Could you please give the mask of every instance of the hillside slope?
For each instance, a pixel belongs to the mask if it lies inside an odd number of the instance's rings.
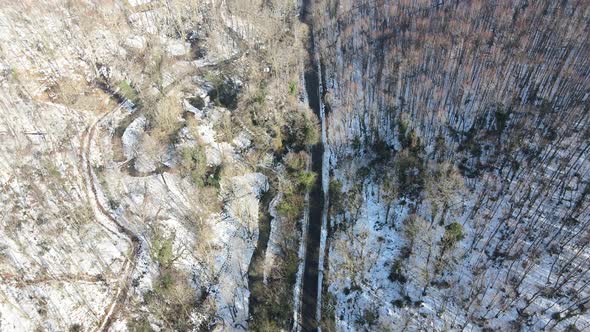
[[[359,329],[493,330],[588,329],[590,292],[588,288],[590,219],[589,103],[590,93],[589,5],[582,1],[362,1],[328,0],[315,3],[314,32],[320,44],[328,110],[328,132],[332,168],[328,277],[324,285],[324,329],[354,330]]]

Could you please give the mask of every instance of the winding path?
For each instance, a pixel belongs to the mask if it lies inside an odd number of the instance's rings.
[[[106,331],[112,322],[114,314],[121,309],[128,297],[128,291],[131,286],[132,277],[139,255],[141,244],[139,236],[115,217],[111,213],[102,203],[99,194],[102,190],[93,169],[90,159],[92,142],[98,126],[108,116],[120,109],[120,105],[101,116],[83,132],[80,149],[80,169],[84,178],[84,185],[87,192],[87,195],[92,203],[94,213],[97,220],[102,216],[109,220],[115,227],[118,234],[127,240],[131,247],[130,253],[126,257],[121,274],[122,276],[118,284],[115,297],[102,316],[97,329],[94,331]],[[103,224],[104,227],[110,230],[110,228]]]
[[[80,151],[80,171],[82,175],[87,198],[91,201],[97,222],[108,231],[113,233],[113,229],[99,221],[100,214],[112,223],[118,236],[125,239],[131,246],[130,252],[126,255],[125,260],[114,299],[104,312],[95,331],[107,331],[113,322],[116,313],[122,310],[128,298],[128,293],[132,283],[132,277],[141,251],[143,239],[130,228],[127,221],[122,217],[116,217],[111,212],[101,201],[102,191],[101,186],[91,164],[92,142],[100,124],[109,116],[121,109],[122,103],[98,118],[82,133]],[[215,69],[233,62],[242,57],[246,46],[244,40],[228,25],[224,24],[226,31],[238,46],[238,52],[230,57],[217,63],[204,65],[198,69]],[[160,174],[168,169],[164,166],[153,172],[141,174],[130,171],[127,167],[123,167],[128,175],[137,177],[150,176],[156,174]],[[116,100],[121,101],[118,95],[107,86],[99,84],[100,88]],[[186,77],[186,75],[181,78],[174,80],[172,84],[165,88],[164,93],[167,93]],[[226,23],[225,16],[221,7],[226,3],[222,1],[219,8],[221,12],[223,23]]]

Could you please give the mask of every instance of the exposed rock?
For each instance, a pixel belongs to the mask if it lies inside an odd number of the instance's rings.
[[[129,160],[137,157],[138,152],[142,137],[145,131],[146,121],[145,116],[140,116],[133,121],[125,130],[122,136],[122,141],[125,157]]]

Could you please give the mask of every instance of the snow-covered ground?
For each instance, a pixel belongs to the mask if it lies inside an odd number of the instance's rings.
[[[0,197],[4,211],[0,227],[0,237],[2,244],[2,257],[0,265],[2,301],[0,301],[0,329],[8,331],[15,330],[33,330],[38,327],[48,330],[65,330],[72,324],[83,321],[88,328],[98,322],[106,308],[110,305],[118,284],[118,276],[124,267],[125,257],[130,248],[125,238],[120,236],[108,219],[94,211],[93,204],[89,199],[79,164],[80,136],[91,115],[69,110],[59,105],[41,101],[19,100],[4,86],[0,97],[5,106],[17,101],[12,108],[3,108],[0,123],[3,132],[0,174],[3,183]]]
[[[64,8],[43,2],[24,10],[15,4],[5,4],[0,15],[0,40],[2,44],[0,67],[0,139],[0,204],[3,208],[0,228],[0,331],[36,330],[65,331],[77,324],[84,330],[101,329],[108,321],[110,331],[126,330],[129,321],[147,315],[143,297],[156,289],[160,266],[154,257],[155,235],[172,240],[173,265],[193,286],[195,295],[207,294],[212,300],[192,310],[191,319],[197,324],[215,324],[218,330],[247,329],[248,297],[247,271],[258,235],[258,198],[269,186],[266,176],[254,172],[242,159],[252,146],[251,132],[239,132],[231,142],[222,141],[216,127],[228,111],[210,103],[204,78],[191,76],[198,68],[209,67],[240,54],[235,40],[222,28],[215,29],[217,39],[202,39],[207,54],[199,59],[191,59],[191,46],[183,37],[170,37],[168,14],[180,7],[164,6],[158,2],[138,0],[123,3],[128,12],[106,3],[80,15],[76,6]],[[97,75],[115,85],[121,81],[137,83],[149,82],[142,71],[151,64],[138,62],[127,57],[149,52],[155,44],[169,61],[162,66],[158,86],[146,86],[141,97],[164,93],[182,100],[196,94],[204,97],[205,107],[199,110],[183,104],[196,117],[196,131],[180,130],[177,144],[169,144],[155,156],[145,153],[153,146],[145,134],[150,124],[144,115],[139,115],[119,133],[114,129],[136,110],[118,106],[113,99],[95,86]],[[212,188],[197,188],[174,169],[178,162],[177,148],[197,145],[203,146],[209,167],[223,166],[225,173],[218,191]],[[176,12],[178,18],[188,12],[193,20],[200,20],[208,5],[200,1],[200,11]],[[244,30],[242,22],[223,14],[234,28]],[[153,328],[164,326],[156,316],[147,316]],[[160,170],[161,163],[172,170],[165,172]]]
[[[338,330],[353,331],[362,326],[369,329],[381,329],[385,327],[436,330],[484,329],[507,330],[520,326],[528,331],[546,328],[562,329],[571,324],[582,330],[590,328],[590,320],[584,312],[588,291],[586,284],[589,252],[584,243],[588,213],[588,202],[583,193],[588,183],[587,173],[590,168],[587,148],[579,144],[579,131],[574,128],[564,135],[564,140],[545,145],[540,156],[552,156],[545,165],[527,165],[515,170],[505,167],[501,173],[492,169],[475,180],[465,178],[466,190],[453,199],[450,209],[443,215],[433,215],[435,197],[423,196],[423,201],[412,210],[415,202],[389,199],[384,182],[395,179],[379,166],[366,167],[375,156],[370,150],[361,148],[361,158],[356,157],[350,145],[335,147],[332,167],[333,177],[343,183],[342,191],[346,196],[344,213],[330,216],[335,232],[329,239],[329,256],[328,273],[329,297],[323,307],[334,317]],[[442,253],[440,244],[447,225],[453,221],[460,223],[466,235],[452,251]],[[419,231],[415,241],[408,240],[406,221],[412,213],[418,221]],[[583,310],[570,319],[556,320],[556,313],[565,312],[578,306]],[[397,280],[389,275],[397,261],[403,262],[400,270],[404,280]],[[481,155],[483,161],[493,160],[493,149]],[[565,225],[569,216],[576,216],[576,224]],[[395,137],[385,138],[399,148],[399,140]],[[440,270],[435,265],[438,256],[443,258]],[[351,121],[348,125],[356,127],[361,121]],[[393,161],[388,161],[384,167],[393,167]]]

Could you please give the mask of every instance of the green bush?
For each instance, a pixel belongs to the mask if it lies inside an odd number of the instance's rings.
[[[407,278],[404,274],[402,268],[402,260],[400,259],[396,259],[392,265],[390,269],[390,272],[388,276],[389,280],[393,282],[398,282],[402,284],[406,283],[407,282]]]
[[[400,196],[413,199],[417,199],[424,187],[424,164],[421,158],[408,150],[404,150],[397,156],[396,164]]]
[[[344,211],[342,190],[343,186],[341,182],[337,180],[333,179],[331,179],[329,183],[330,204],[333,209],[335,213],[339,213],[343,211],[343,209]]]
[[[136,103],[138,99],[138,95],[135,89],[131,86],[129,82],[125,80],[123,80],[117,84],[118,92],[119,95],[128,100],[134,103]]]
[[[366,324],[370,327],[377,323],[379,316],[378,312],[374,310],[368,309],[363,310],[363,315],[357,318],[356,323],[362,326]]]
[[[444,136],[443,135],[439,133],[436,137],[435,140],[435,151],[439,157],[440,158],[441,158],[446,154],[447,150],[447,148]]]
[[[160,274],[155,283],[153,290],[145,294],[144,299],[147,306],[156,319],[166,321],[172,331],[192,331],[196,328],[191,319],[191,311],[198,306],[197,299],[195,290],[191,286],[188,277],[185,273],[178,270],[172,267],[160,268]]]
[[[170,271],[165,271],[161,272],[160,276],[157,281],[157,286],[159,290],[164,291],[168,291],[173,287],[174,283],[173,277]]]
[[[251,103],[255,104],[259,106],[263,106],[265,104],[267,93],[266,88],[263,86],[261,86],[251,97]]]
[[[388,146],[387,142],[380,138],[379,138],[373,143],[372,148],[372,149],[377,155],[377,161],[385,162],[386,161],[391,157],[391,153],[392,151],[390,146]]]
[[[361,146],[361,141],[359,136],[356,136],[353,138],[352,145],[353,150],[358,151],[360,150]]]
[[[304,145],[314,145],[319,143],[320,139],[320,130],[319,125],[317,121],[317,119],[312,117],[313,118],[306,118],[306,121],[304,126],[303,131],[305,135],[303,141]]]
[[[70,325],[68,329],[69,332],[78,332],[83,331],[83,328],[81,324],[77,323]]]
[[[285,156],[284,160],[287,167],[289,171],[293,172],[297,172],[303,170],[306,166],[308,158],[308,156],[306,152],[302,151],[297,153],[294,152],[290,152]]]
[[[192,147],[184,147],[180,152],[180,165],[181,175],[190,177],[193,182],[199,186],[202,186],[204,183],[204,177],[206,173],[207,169],[206,158],[205,154],[203,150],[200,146],[194,146]]]
[[[277,212],[283,217],[288,219],[292,221],[298,218],[301,214],[303,210],[304,204],[302,195],[292,194],[285,194],[280,202],[277,206]]]
[[[308,171],[302,171],[297,174],[297,180],[299,187],[306,191],[311,191],[311,190],[315,184],[317,176],[318,175],[314,172]]]
[[[419,235],[420,231],[420,227],[419,223],[418,216],[414,214],[410,214],[403,222],[403,233],[407,241],[411,244],[413,244],[417,236]]]
[[[288,141],[292,146],[300,148],[317,144],[320,140],[320,125],[317,116],[308,108],[304,108],[292,114],[288,125],[289,133],[289,137]]]
[[[264,286],[262,283],[256,283],[252,285],[251,294],[256,300],[255,304],[251,313],[250,330],[255,331],[266,331],[271,332],[285,330],[291,324],[292,312],[292,299],[290,292],[295,282],[298,265],[297,251],[292,249],[286,248],[281,245],[281,249],[284,250],[285,255],[284,259],[279,262],[274,266],[273,273],[276,278]]]
[[[175,235],[173,234],[168,237],[161,236],[160,232],[156,232],[153,237],[151,250],[152,258],[162,266],[166,267],[170,265],[173,261],[173,246]]]
[[[146,116],[150,125],[150,135],[159,142],[170,142],[174,136],[182,126],[180,119],[182,112],[180,103],[172,97],[167,97],[157,102],[155,107],[146,107]]]
[[[290,81],[289,84],[288,88],[289,90],[289,94],[293,96],[297,96],[298,91],[297,82],[295,81]]]
[[[219,166],[214,167],[212,172],[207,176],[205,183],[209,186],[211,186],[219,189],[220,188],[221,174],[223,168],[220,164]]]
[[[364,319],[367,324],[367,325],[372,326],[378,321],[379,315],[375,310],[365,309],[364,312]]]
[[[214,86],[208,94],[211,100],[218,106],[227,108],[231,110],[235,110],[238,104],[239,86],[233,81],[229,79],[224,79],[223,77],[219,77],[214,81],[212,82]]]
[[[453,222],[445,227],[445,232],[441,241],[443,248],[443,252],[453,247],[460,241],[464,239],[465,235],[464,230],[462,225],[456,222]]]
[[[150,332],[154,331],[146,317],[140,317],[130,320],[128,320],[127,327],[129,331],[134,332]]]
[[[496,126],[496,130],[498,134],[501,134],[504,130],[505,129],[510,116],[510,112],[499,108],[495,113]]]

